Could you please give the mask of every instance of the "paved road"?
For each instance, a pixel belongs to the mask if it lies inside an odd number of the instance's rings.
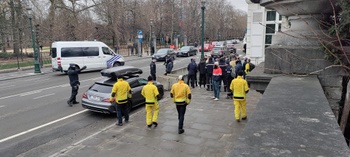
[[[30,151],[32,155],[43,156],[59,150],[95,132],[101,128],[115,123],[115,116],[99,114],[90,112],[84,109],[79,105],[72,107],[68,107],[66,102],[70,94],[70,87],[68,83],[68,78],[65,74],[49,72],[50,69],[43,69],[46,74],[0,81],[0,152],[1,156],[16,156],[26,152]],[[83,72],[80,76],[81,84],[78,97],[92,85],[94,81],[101,78],[99,71],[95,72]],[[149,74],[149,68],[150,58],[141,58],[136,60],[127,61],[125,65],[132,65],[141,68],[144,72],[140,77],[147,77]],[[189,63],[189,58],[177,58],[174,63],[174,68],[180,68]],[[162,62],[157,62],[157,74],[162,75],[165,70]],[[13,74],[2,74],[2,76],[8,76]],[[198,59],[201,56],[199,55],[193,57]]]

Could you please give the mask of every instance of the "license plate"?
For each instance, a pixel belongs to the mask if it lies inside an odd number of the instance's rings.
[[[89,98],[89,100],[100,101],[100,97],[92,95],[90,95]]]

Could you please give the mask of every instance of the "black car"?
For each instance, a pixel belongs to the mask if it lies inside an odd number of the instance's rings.
[[[229,51],[227,51],[226,47],[214,47],[211,52],[211,57],[216,58],[220,58],[229,54]]]
[[[227,46],[227,50],[231,51],[229,52],[232,53],[236,53],[236,46],[233,44],[228,44]]]
[[[158,61],[165,61],[166,55],[170,55],[170,58],[171,56],[174,60],[175,59],[176,55],[175,51],[173,49],[167,48],[162,48],[164,49],[159,49],[152,57],[152,59],[156,59]]]
[[[106,77],[102,79],[95,82],[87,91],[83,93],[82,98],[82,107],[90,110],[95,112],[106,113],[108,114],[116,112],[115,106],[112,105],[109,100],[110,98],[113,85],[117,82],[116,76],[121,74],[124,78],[124,80],[128,82],[131,88],[132,97],[128,104],[128,109],[130,109],[140,105],[144,104],[145,100],[141,93],[142,88],[148,83],[147,79],[142,78],[137,75],[142,74],[142,70],[138,68],[130,66],[122,66],[120,67],[115,67],[107,69],[101,71],[101,75]],[[162,98],[164,93],[163,85],[158,82],[154,81],[153,83],[156,85]]]
[[[185,56],[189,57],[190,56],[197,55],[197,49],[193,46],[185,46],[181,48],[176,54],[177,57],[181,56]]]

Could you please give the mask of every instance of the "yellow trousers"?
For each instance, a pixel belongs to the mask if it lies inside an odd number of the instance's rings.
[[[243,117],[241,118],[245,118],[247,117],[246,112],[246,100],[234,100],[234,104],[235,108],[234,111],[236,120],[239,120],[240,119],[240,115]]]
[[[146,104],[146,123],[147,125],[151,125],[153,121],[154,122],[157,122],[158,118],[159,110],[159,105],[157,101],[155,104]],[[152,109],[153,111],[153,117],[152,114]]]

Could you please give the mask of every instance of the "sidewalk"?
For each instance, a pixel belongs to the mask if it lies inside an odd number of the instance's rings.
[[[31,76],[47,74],[52,72],[51,64],[47,64],[42,68],[41,69],[41,73],[34,73],[34,68],[33,66],[27,67],[23,67],[23,68],[18,70],[17,68],[12,69],[8,69],[0,70],[0,81],[3,81],[18,78],[27,77]],[[128,61],[137,60],[141,58],[144,59],[151,58],[151,56],[143,55],[142,57],[134,56],[128,56],[124,57],[124,58],[126,62]]]
[[[164,156],[169,157],[183,157],[194,156],[219,157],[228,156],[234,145],[234,141],[239,137],[247,122],[246,120],[239,123],[234,120],[233,109],[234,111],[233,101],[229,99],[224,99],[226,93],[222,92],[220,101],[215,101],[211,99],[213,92],[202,89],[196,88],[192,90],[193,99],[186,112],[184,125],[185,133],[180,135],[177,131],[178,122],[177,117],[177,112],[174,104],[169,97],[169,92],[165,93],[164,98],[160,102],[160,111],[158,123],[158,128],[147,129],[145,122],[145,111],[144,107],[132,114],[130,118],[131,122],[122,126],[117,126],[114,124],[89,137],[80,141],[57,153],[51,156],[60,157],[77,157],[100,156],[106,157],[110,156],[129,157],[160,157]],[[253,114],[257,103],[261,97],[261,94],[251,90],[248,94],[247,106],[248,118]]]

